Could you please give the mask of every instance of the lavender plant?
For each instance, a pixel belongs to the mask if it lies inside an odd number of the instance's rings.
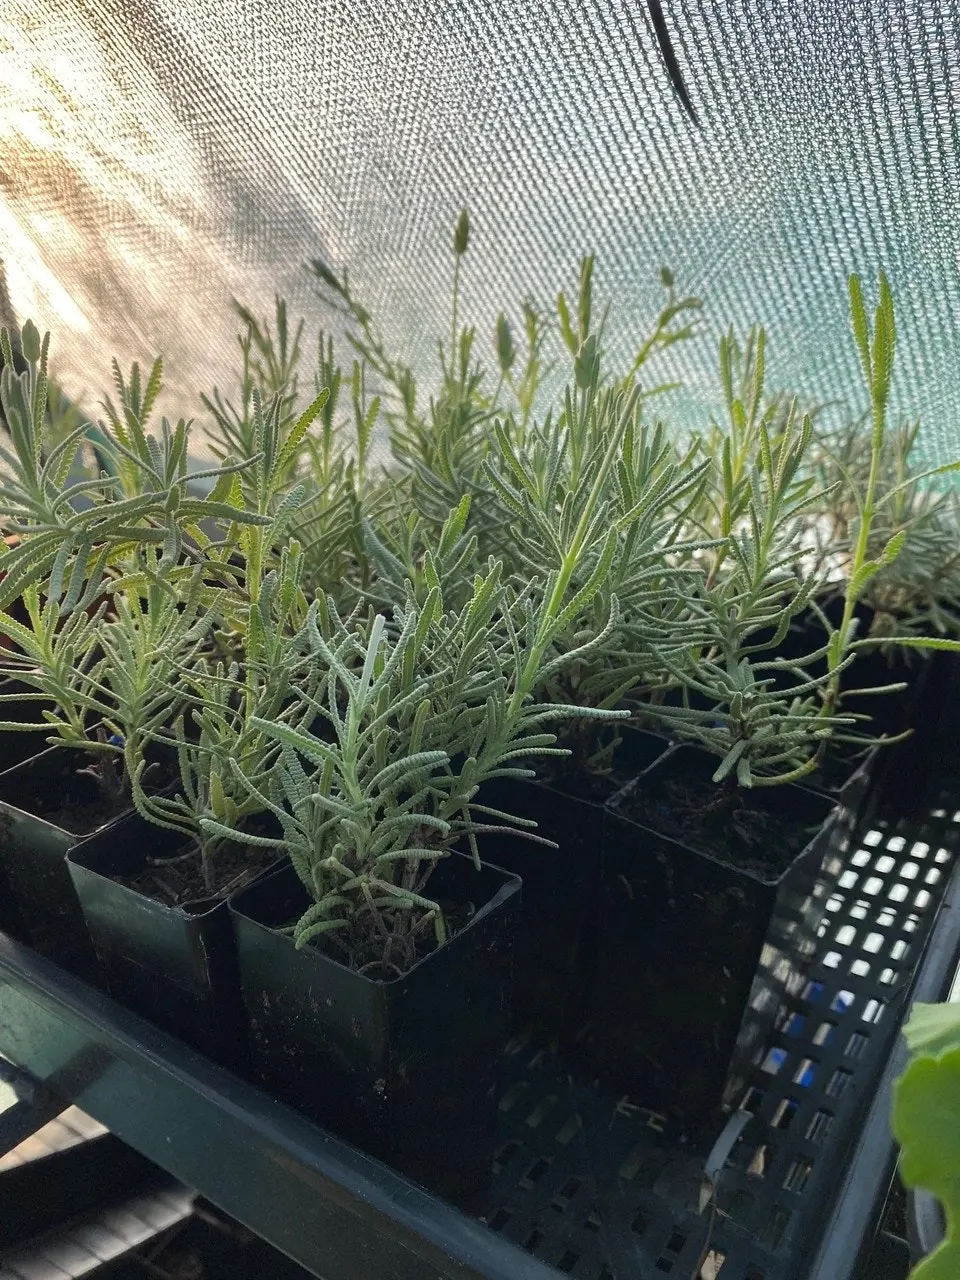
[[[871,402],[870,463],[862,486],[842,467],[843,500],[856,510],[839,622],[833,623],[817,602],[829,591],[828,567],[810,553],[809,530],[831,492],[816,489],[816,468],[809,465],[814,426],[808,413],[799,424],[795,403],[777,437],[757,410],[762,394],[762,357],[757,363],[750,411],[734,400],[731,415],[734,426],[747,425],[756,438],[757,452],[738,473],[733,464],[734,450],[725,440],[716,473],[721,532],[730,532],[690,601],[689,613],[674,639],[657,647],[664,665],[701,704],[658,709],[679,735],[699,742],[721,759],[713,779],[718,782],[734,777],[742,787],[775,785],[804,778],[821,766],[828,742],[870,743],[868,729],[846,705],[843,677],[861,652],[878,641],[858,636],[856,609],[870,583],[895,563],[903,548],[906,531],[896,532],[878,547],[875,540],[880,514],[910,482],[879,492],[895,337],[892,297],[883,276],[872,332],[868,323],[858,278],[849,280],[852,325]],[[793,619],[809,607],[819,617],[824,633],[806,652],[789,658],[774,655]],[[933,637],[903,637],[900,644],[917,649],[960,648],[953,642]],[[955,468],[952,464],[928,473],[933,476]],[[866,692],[884,692],[899,687],[893,684]]]
[[[422,605],[411,590],[392,620],[370,613],[341,618],[330,601],[314,601],[304,627],[304,644],[321,672],[319,692],[304,699],[326,731],[257,719],[255,727],[281,745],[281,758],[268,790],[243,783],[282,825],[281,838],[238,832],[236,838],[251,844],[286,850],[314,902],[292,931],[298,947],[317,939],[361,972],[399,973],[413,965],[429,937],[442,944],[448,929],[440,903],[427,896],[433,866],[462,841],[479,860],[478,837],[501,830],[530,830],[532,823],[485,806],[476,797],[481,784],[494,777],[532,775],[521,760],[561,753],[548,726],[563,716],[605,716],[589,708],[540,704],[532,697],[557,632],[562,628],[570,584],[582,553],[583,537],[570,547],[560,572],[549,575],[545,592],[515,592],[503,581],[501,564],[492,561],[461,610],[447,610],[434,556],[427,551],[427,573],[434,580]],[[234,835],[223,823],[204,818],[202,827],[215,836]]]

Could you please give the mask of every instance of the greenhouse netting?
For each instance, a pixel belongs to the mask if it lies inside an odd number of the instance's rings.
[[[516,316],[525,295],[548,306],[559,281],[574,283],[580,255],[597,254],[597,292],[615,304],[608,337],[626,350],[657,307],[660,264],[670,265],[681,287],[704,298],[706,321],[699,339],[669,352],[664,371],[685,384],[664,413],[689,421],[716,400],[715,337],[726,324],[768,326],[773,380],[817,397],[842,400],[858,388],[854,350],[846,339],[845,274],[887,272],[896,297],[901,338],[894,406],[922,420],[921,448],[933,461],[949,457],[956,442],[960,217],[958,146],[960,4],[948,0],[684,0],[652,7],[635,0],[480,2],[237,0],[3,0],[0,40],[0,242],[11,313],[55,330],[56,373],[71,394],[87,400],[109,382],[109,357],[126,362],[164,352],[169,400],[181,412],[197,412],[196,389],[229,382],[235,360],[233,297],[267,313],[277,291],[310,320],[329,325],[306,264],[316,256],[349,271],[356,294],[381,319],[386,338],[416,367],[444,326],[451,269],[450,232],[459,207],[468,206],[475,231],[463,281],[464,309],[488,344],[498,311]]]

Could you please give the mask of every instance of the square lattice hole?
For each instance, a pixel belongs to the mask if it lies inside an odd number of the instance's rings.
[[[792,1211],[782,1206],[777,1206],[767,1219],[761,1231],[760,1238],[761,1245],[772,1250],[778,1247],[792,1216]]]
[[[506,1142],[495,1152],[494,1163],[495,1170],[499,1172],[504,1166],[506,1166],[520,1148],[522,1144],[517,1139],[511,1139]]]
[[[883,1014],[884,1007],[884,1003],[876,999],[869,999],[865,1007],[862,1017],[863,1022],[878,1024]]]
[[[755,1115],[758,1113],[765,1094],[763,1091],[751,1086],[747,1090],[740,1105],[739,1110],[748,1112]]]
[[[519,1185],[527,1189],[533,1188],[549,1170],[551,1162],[549,1158],[541,1156],[533,1162],[519,1180]]]
[[[817,1066],[811,1059],[805,1058],[800,1062],[795,1071],[793,1077],[793,1082],[804,1087],[811,1087],[815,1081]]]
[[[784,1064],[787,1058],[787,1051],[783,1049],[774,1047],[769,1050],[762,1064],[761,1070],[769,1074],[774,1075],[778,1073]]]
[[[854,1032],[850,1037],[845,1050],[845,1056],[851,1059],[856,1060],[860,1058],[869,1042],[868,1037],[858,1032]]]
[[[837,1068],[828,1081],[825,1092],[828,1097],[836,1098],[841,1096],[845,1091],[849,1084],[852,1077],[852,1073],[843,1068]]]
[[[834,1118],[832,1114],[821,1109],[816,1112],[807,1128],[806,1137],[809,1142],[821,1143],[826,1140],[832,1127]]]
[[[808,1183],[814,1165],[810,1159],[803,1157],[799,1157],[792,1162],[783,1183],[785,1190],[801,1195]]]
[[[582,1178],[570,1177],[565,1181],[552,1202],[552,1207],[560,1212],[565,1211],[583,1184]]]
[[[828,1043],[833,1033],[836,1029],[836,1024],[829,1021],[825,1021],[820,1023],[815,1033],[812,1041],[815,1046],[822,1046]]]
[[[535,1227],[528,1235],[524,1241],[522,1246],[525,1251],[532,1253],[536,1253],[537,1249],[541,1248],[545,1239],[544,1233]]]
[[[577,1252],[571,1249],[567,1249],[555,1266],[562,1273],[569,1274],[576,1265],[579,1260],[581,1255]]]
[[[788,1097],[781,1100],[773,1115],[771,1123],[773,1127],[785,1130],[790,1126],[798,1109],[799,1105],[794,1099]]]

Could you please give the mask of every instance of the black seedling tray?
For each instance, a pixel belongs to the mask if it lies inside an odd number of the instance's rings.
[[[488,1225],[471,1220],[279,1105],[29,950],[0,934],[0,1053],[324,1280],[556,1280],[560,1273],[586,1280],[693,1280],[708,1241],[716,1280],[853,1280],[859,1251],[887,1183],[893,1150],[886,1119],[898,1035],[913,987],[934,1000],[955,958],[958,908],[939,909],[960,884],[954,865],[960,838],[960,780],[933,778],[909,819],[882,813],[861,831],[847,858],[823,879],[826,909],[815,966],[794,990],[774,1038],[760,1054],[740,1103],[742,1131],[717,1181],[715,1202],[705,1195],[702,1173],[723,1121],[696,1142],[679,1142],[664,1119],[635,1099],[618,1099],[586,1085],[575,1061],[518,1036],[503,1057],[502,1136]]]

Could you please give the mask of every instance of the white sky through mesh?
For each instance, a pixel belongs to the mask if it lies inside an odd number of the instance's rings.
[[[663,370],[688,382],[668,411],[686,422],[716,399],[715,337],[727,323],[768,325],[773,379],[824,399],[860,392],[846,317],[846,272],[860,270],[870,288],[881,265],[892,279],[900,326],[896,406],[923,419],[923,451],[944,459],[960,446],[960,337],[958,331],[960,4],[957,0],[675,0],[662,5],[700,126],[690,123],[673,93],[642,0],[496,3],[474,0],[0,0],[0,248],[14,312],[53,330],[57,368],[69,391],[94,393],[108,385],[110,354],[125,363],[163,350],[168,370],[167,412],[197,412],[197,391],[228,382],[234,360],[231,295],[266,313],[277,289],[315,325],[324,320],[304,263],[318,254],[343,267],[399,353],[421,364],[447,323],[452,227],[460,205],[469,206],[474,232],[464,279],[464,312],[478,324],[485,352],[500,308],[515,316],[525,293],[547,306],[560,285],[573,288],[580,254],[597,252],[596,294],[612,301],[610,337],[625,353],[659,304],[658,266],[666,261],[682,287],[704,296],[707,321],[702,338],[674,352]]]

